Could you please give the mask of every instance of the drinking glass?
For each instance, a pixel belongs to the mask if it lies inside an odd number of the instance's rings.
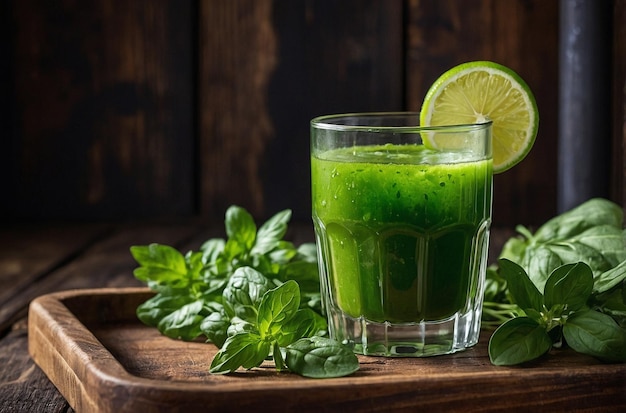
[[[351,346],[356,353],[368,355],[415,357],[452,353],[477,344],[479,335],[492,209],[492,160],[491,123],[429,127],[419,127],[419,114],[403,112],[346,114],[317,117],[311,121],[312,212],[318,251],[323,306],[328,318],[330,337]]]

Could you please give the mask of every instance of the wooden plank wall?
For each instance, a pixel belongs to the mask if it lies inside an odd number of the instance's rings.
[[[0,75],[2,88],[0,171],[2,182],[0,209],[1,221],[110,221],[197,218],[211,222],[222,221],[225,208],[234,203],[245,207],[261,220],[283,208],[292,208],[296,220],[309,223],[308,121],[314,116],[337,112],[381,110],[417,110],[430,84],[449,67],[468,60],[494,60],[514,68],[536,93],[542,121],[535,149],[521,165],[495,178],[494,226],[536,225],[556,212],[558,83],[558,0],[229,0],[118,0],[84,1],[8,0],[0,5],[2,30]],[[623,204],[625,129],[624,28],[626,0],[614,0],[614,67],[606,73],[614,78],[614,154],[611,198]]]
[[[61,1],[22,0],[9,2],[12,31],[12,70],[14,122],[9,144],[13,178],[8,182],[10,201],[4,205],[6,215],[24,219],[106,219],[188,213],[192,211],[194,127],[193,80],[194,14],[190,3],[155,1]]]

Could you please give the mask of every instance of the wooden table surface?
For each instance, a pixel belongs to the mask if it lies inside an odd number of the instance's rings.
[[[48,293],[73,289],[142,286],[132,275],[132,270],[137,266],[129,252],[129,246],[157,242],[174,246],[183,251],[197,248],[205,240],[212,237],[224,237],[223,228],[209,228],[191,223],[187,224],[116,225],[102,224],[43,226],[23,225],[0,230],[0,367],[0,412],[73,412],[72,408],[44,373],[32,360],[28,352],[28,305],[34,298]],[[590,397],[583,397],[586,404],[580,406],[581,411],[626,411],[626,365],[612,365],[607,370],[609,375],[589,384]],[[572,399],[581,398],[579,385],[568,390],[566,385],[554,394],[554,400],[550,400],[550,394],[542,393],[541,397],[550,407],[547,411],[554,411],[555,406],[567,406],[567,410],[575,410],[563,395],[570,391]],[[294,227],[286,237],[297,244],[313,240],[312,229],[307,225]],[[492,251],[499,251],[503,241],[510,235],[511,231],[492,230]],[[471,404],[472,396],[468,395],[467,411],[492,411],[493,406]],[[562,383],[568,382],[562,378],[568,375],[567,366],[565,362],[561,370],[555,376]],[[500,401],[493,400],[495,406],[504,406],[507,395],[503,393]],[[519,374],[537,367],[535,364],[526,370],[518,369],[512,374]],[[598,372],[599,364],[590,360],[590,366]],[[525,387],[524,381],[520,379],[520,385]],[[550,366],[556,365],[552,358]],[[571,355],[566,359],[571,363]],[[604,383],[611,388],[606,389]]]

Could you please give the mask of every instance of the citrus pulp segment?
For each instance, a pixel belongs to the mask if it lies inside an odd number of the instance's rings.
[[[420,114],[420,122],[422,126],[435,126],[480,123],[492,120],[493,156],[494,173],[504,172],[523,160],[534,144],[538,128],[538,112],[535,99],[527,84],[512,70],[502,65],[487,61],[477,61],[462,64],[447,71],[433,84],[427,93]],[[437,141],[436,134],[424,134],[425,143],[434,148],[444,148],[446,143]]]

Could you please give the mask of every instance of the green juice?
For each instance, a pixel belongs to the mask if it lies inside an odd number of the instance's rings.
[[[327,272],[327,279],[322,287],[331,298],[331,306],[336,306],[347,316],[380,323],[416,323],[453,317],[455,313],[470,311],[478,287],[476,273],[484,261],[490,223],[492,188],[492,160],[467,158],[463,153],[442,153],[427,149],[422,145],[360,146],[330,150],[311,157],[313,217]]]

